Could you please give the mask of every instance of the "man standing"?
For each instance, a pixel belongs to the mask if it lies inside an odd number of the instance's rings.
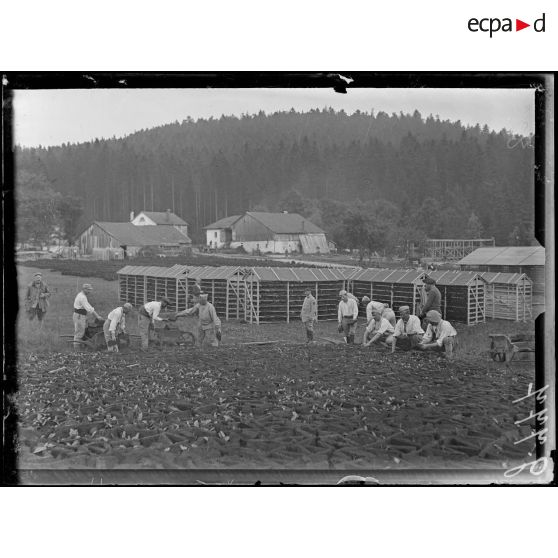
[[[339,294],[342,297],[338,307],[338,313],[339,333],[343,332],[346,343],[350,344],[354,344],[354,339],[356,331],[356,325],[358,314],[358,306],[354,297],[351,298],[346,290],[341,290]]]
[[[163,296],[159,301],[155,301],[149,302],[142,306],[139,311],[139,328],[142,346],[141,351],[147,351],[149,344],[149,334],[150,330],[154,329],[154,321],[165,321],[159,317],[160,312],[169,306],[169,300]]]
[[[126,331],[126,316],[132,309],[132,305],[129,303],[125,303],[122,307],[118,307],[109,313],[103,327],[104,336],[107,344],[107,349],[110,351],[118,352],[118,347],[117,342],[118,336]]]
[[[87,283],[82,285],[82,289],[75,298],[73,308],[74,336],[74,341],[80,341],[84,338],[87,322],[87,314],[90,313],[94,315],[98,320],[102,320],[101,316],[98,314],[88,301],[88,297],[93,289],[91,284]],[[79,344],[74,342],[74,348],[78,348]]]
[[[176,317],[195,314],[197,313],[198,317],[198,336],[197,343],[200,348],[205,344],[209,344],[214,347],[218,347],[221,336],[221,321],[217,315],[215,308],[208,300],[208,294],[201,294],[199,298],[199,302],[193,307],[177,313]]]
[[[37,317],[40,328],[42,328],[44,315],[46,314],[49,303],[48,300],[50,293],[47,284],[43,282],[41,273],[34,273],[33,280],[28,286],[26,295],[25,306],[29,320],[33,321],[34,317]]]
[[[202,292],[201,285],[201,279],[197,278],[192,288],[192,299],[193,305],[197,304],[199,302],[199,298]]]
[[[420,319],[416,316],[410,314],[410,306],[402,306],[398,308],[401,317],[396,324],[392,342],[392,353],[395,352],[396,346],[401,349],[407,351],[412,349],[418,345],[421,339],[424,334],[424,330],[422,329]]]
[[[386,347],[391,345],[393,341],[394,328],[388,320],[384,318],[379,310],[375,309],[372,312],[372,320],[368,325],[364,333],[363,340],[363,346],[367,347],[373,344],[379,344]]]
[[[436,281],[428,276],[426,276],[423,281],[424,283],[424,289],[426,293],[426,300],[421,310],[419,317],[421,320],[425,318],[427,313],[432,310],[436,311],[441,313],[441,294],[439,290],[436,286]]]
[[[301,311],[301,320],[305,327],[307,339],[307,343],[312,343],[314,339],[314,326],[317,319],[317,304],[316,300],[313,296],[310,287],[304,290],[305,296]]]
[[[421,350],[427,350],[439,352],[445,352],[447,359],[452,360],[457,341],[456,337],[457,333],[449,321],[442,320],[442,315],[437,311],[431,310],[426,314],[426,319],[428,324],[426,332],[417,348]]]

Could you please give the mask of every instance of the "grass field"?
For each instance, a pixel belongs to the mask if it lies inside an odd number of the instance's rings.
[[[72,333],[72,302],[84,279],[43,271],[53,296],[42,331],[23,314],[17,321],[20,390],[15,399],[19,420],[18,448],[21,468],[315,468],[328,469],[442,467],[487,467],[501,469],[527,457],[527,452],[512,443],[526,433],[512,423],[518,414],[528,416],[528,408],[515,408],[512,401],[523,394],[534,377],[533,362],[518,363],[509,371],[505,366],[489,364],[486,357],[489,332],[516,333],[533,330],[533,324],[494,321],[472,327],[456,324],[461,345],[454,363],[434,355],[377,351],[323,341],[307,347],[301,322],[260,325],[224,321],[222,346],[215,350],[201,351],[190,346],[165,347],[146,354],[137,353],[137,345],[118,354],[89,351],[74,353],[70,344],[58,338],[61,333]],[[103,317],[118,304],[117,282],[89,277],[95,291],[89,299]],[[334,322],[318,322],[316,337],[340,338]],[[18,270],[20,302],[35,269],[21,266]],[[279,341],[271,345],[241,345],[253,341]],[[132,334],[136,331],[135,312],[128,322]]]

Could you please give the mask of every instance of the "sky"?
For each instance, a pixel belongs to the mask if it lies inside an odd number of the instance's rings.
[[[504,128],[518,134],[527,135],[534,132],[534,91],[526,89],[396,89],[381,88],[375,89],[349,89],[347,94],[336,93],[331,89],[127,89],[19,90],[14,92],[14,136],[16,144],[27,147],[47,146],[89,141],[98,138],[122,137],[138,130],[150,128],[191,117],[193,119],[257,113],[261,110],[268,113],[293,109],[300,111],[328,107],[352,113],[356,110],[412,113],[416,109],[425,117],[438,114],[441,119],[460,120],[466,124],[486,124],[497,132]]]

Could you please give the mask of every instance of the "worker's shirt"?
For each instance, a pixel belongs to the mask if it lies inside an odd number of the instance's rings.
[[[73,307],[77,310],[84,310],[89,313],[94,312],[94,309],[88,301],[86,294],[82,291],[77,294],[75,298]]]
[[[379,321],[373,320],[369,324],[366,329],[368,333],[373,335],[380,334],[380,335],[385,333],[392,334],[394,333],[394,328],[388,320],[382,317],[381,317]]]
[[[435,310],[441,313],[441,294],[438,288],[437,289],[434,285],[426,295],[426,301],[422,309],[423,314],[431,310]]]
[[[385,308],[385,305],[380,302],[375,301],[371,301],[367,304],[366,308],[366,312],[367,320],[368,323],[373,319],[372,314],[373,309],[374,310],[378,310],[382,314]]]
[[[410,335],[415,334],[419,334],[424,335],[424,330],[422,329],[420,319],[414,315],[410,315],[408,321],[405,323],[403,319],[399,319],[396,324],[395,328],[394,337],[398,337],[404,334]]]
[[[437,343],[441,347],[443,344],[443,340],[447,337],[456,336],[457,334],[456,330],[453,327],[449,321],[441,320],[437,325],[429,324],[425,333],[422,340],[422,343]]]
[[[158,317],[161,310],[161,301],[153,301],[145,304],[144,307],[145,310],[151,319],[155,321],[164,321]]]
[[[356,302],[353,298],[349,298],[347,302],[341,300],[338,307],[338,321],[341,322],[344,317],[347,318],[356,319],[358,315],[358,306]]]
[[[312,319],[317,319],[317,303],[315,298],[311,295],[306,296],[303,302],[301,313],[301,321],[308,321]]]
[[[185,311],[184,313],[189,315],[198,313],[198,326],[205,330],[211,329],[214,327],[221,328],[221,321],[217,314],[213,304],[209,303],[202,305],[198,303],[193,307]]]
[[[107,318],[110,322],[109,328],[109,332],[124,331],[125,329],[125,314],[122,307],[118,307],[112,311],[108,314]]]

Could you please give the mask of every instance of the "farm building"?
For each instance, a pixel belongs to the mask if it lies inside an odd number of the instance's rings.
[[[296,252],[307,253],[329,253],[329,248],[324,231],[297,213],[287,213],[247,212],[243,215],[228,217],[205,227],[206,232],[207,246],[214,247],[218,243],[217,247],[226,247],[237,248],[242,246],[247,252],[276,253]]]
[[[413,313],[417,312],[421,300],[422,280],[426,274],[422,271],[394,269],[381,269],[369,268],[354,272],[349,279],[349,290],[360,299],[365,295],[396,309],[402,305],[409,305]],[[477,273],[469,272],[457,272],[440,271],[428,273],[435,280],[442,296],[441,307],[444,318],[453,321],[472,325],[485,321],[485,287],[486,283]]]
[[[533,318],[532,297],[532,281],[524,274],[489,272],[480,272],[479,274],[487,283],[485,299],[485,310],[487,318],[520,321],[525,321]]]
[[[304,296],[303,292],[306,287],[312,288],[318,304],[318,320],[337,319],[338,291],[348,286],[347,277],[355,270],[349,269],[245,267],[224,266],[214,267],[199,267],[176,265],[170,268],[127,266],[117,272],[119,279],[119,297],[121,302],[129,302],[136,306],[166,295],[175,311],[182,310],[191,304],[190,298],[192,286],[196,279],[200,279],[202,290],[207,293],[220,316],[228,320],[237,319],[256,323],[298,320]]]
[[[79,235],[76,242],[81,254],[94,256],[100,259],[131,257],[135,256],[141,248],[152,247],[162,252],[177,253],[191,245],[191,240],[186,236],[173,227],[145,226],[136,226],[131,223],[99,222],[95,221]]]
[[[479,248],[458,262],[462,270],[469,270],[483,272],[516,273],[519,274],[525,273],[533,282],[533,293],[544,293],[545,277],[545,251],[544,247],[536,246],[529,246],[527,247],[503,247]]]
[[[136,226],[166,226],[173,227],[186,236],[188,236],[188,224],[182,219],[168,209],[164,212],[142,211],[135,217],[133,211],[130,216],[131,223]]]
[[[235,215],[223,218],[203,228],[206,230],[206,245],[211,248],[218,249],[229,247],[232,240],[232,226],[237,220],[241,218],[241,215]]]

